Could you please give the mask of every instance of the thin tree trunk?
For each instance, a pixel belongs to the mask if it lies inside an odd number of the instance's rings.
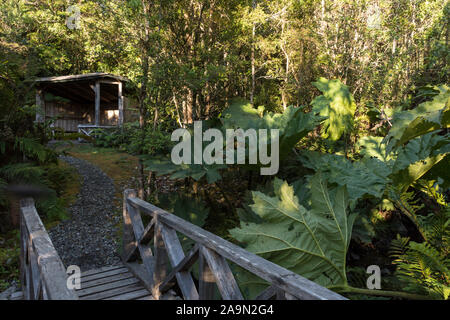
[[[255,40],[256,28],[256,24],[254,21],[252,28],[252,35],[251,54],[251,67],[252,77],[251,84],[250,101],[253,105],[254,100],[255,86]],[[256,0],[252,0],[252,8],[255,9],[256,7]]]

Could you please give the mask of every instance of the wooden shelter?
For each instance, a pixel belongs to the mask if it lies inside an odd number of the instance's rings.
[[[48,119],[56,117],[54,126],[61,128],[67,132],[83,132],[88,134],[92,129],[106,127],[121,126],[125,120],[130,121],[129,101],[124,95],[124,85],[128,80],[127,78],[106,73],[91,73],[87,74],[60,76],[39,78],[35,80],[36,86],[36,105],[40,108],[36,115],[36,121],[41,122]]]

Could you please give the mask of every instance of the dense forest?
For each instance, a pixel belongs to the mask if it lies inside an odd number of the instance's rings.
[[[18,277],[19,252],[18,233],[12,214],[14,202],[7,192],[8,185],[23,183],[38,185],[46,190],[47,197],[37,201],[37,208],[48,228],[67,218],[66,210],[74,195],[69,193],[77,172],[57,158],[66,151],[57,144],[79,138],[79,134],[67,133],[52,126],[56,118],[36,123],[35,79],[39,77],[105,72],[128,78],[127,88],[136,104],[136,121],[111,130],[97,129],[94,138],[86,138],[95,150],[110,148],[137,158],[135,181],[140,197],[290,270],[351,299],[448,299],[450,292],[450,249],[449,164],[450,142],[449,40],[450,2],[439,0],[158,0],[2,0],[0,4],[0,260],[0,292]],[[255,163],[173,164],[170,153],[177,142],[171,136],[175,129],[184,128],[193,133],[195,121],[202,121],[204,131],[213,127],[221,132],[231,129],[277,129],[279,133],[279,168],[275,175],[261,175],[262,160]],[[238,267],[232,266],[242,292],[247,298],[254,298],[266,284]],[[368,266],[379,266],[382,281],[375,289],[367,287]],[[247,147],[244,158],[251,157]]]

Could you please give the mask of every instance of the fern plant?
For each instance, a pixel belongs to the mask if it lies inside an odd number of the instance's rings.
[[[395,259],[393,263],[397,265],[396,275],[405,283],[404,290],[408,292],[415,293],[424,294],[436,299],[448,299],[450,292],[450,261],[448,255],[448,249],[445,247],[435,247],[429,242],[418,243],[411,241],[407,238],[403,238],[399,237],[392,241],[390,254]],[[445,229],[446,236],[448,241],[449,221],[448,217],[443,225],[439,224],[441,228]],[[441,222],[444,220],[436,220]]]

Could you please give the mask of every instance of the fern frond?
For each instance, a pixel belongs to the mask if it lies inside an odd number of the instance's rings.
[[[23,153],[26,157],[30,158],[35,159],[41,163],[49,161],[53,152],[53,151],[47,148],[43,144],[39,143],[37,139],[22,137],[16,137],[14,148],[16,150],[18,150]]]
[[[415,293],[425,293],[433,297],[447,299],[449,295],[450,277],[450,266],[448,256],[445,250],[440,250],[440,247],[433,247],[429,242],[419,243],[411,241],[407,238],[402,238],[399,236],[391,242],[390,254],[395,260],[392,262],[397,265],[396,276],[406,284],[404,290]]]
[[[436,182],[435,180],[429,180],[431,181],[420,179],[419,180],[415,182],[412,186],[418,190],[422,191],[424,193],[434,200],[440,205],[446,207],[449,205],[446,202],[444,194],[440,191],[439,186]]]
[[[448,207],[442,211],[438,213],[431,213],[426,216],[418,216],[419,227],[429,243],[432,245],[445,255],[448,255],[450,248],[449,249],[450,241],[450,208]]]
[[[5,181],[18,183],[19,182],[31,183],[29,182],[40,183],[41,179],[45,172],[43,168],[29,163],[18,163],[14,164],[10,164],[0,168],[0,177],[1,175]]]

